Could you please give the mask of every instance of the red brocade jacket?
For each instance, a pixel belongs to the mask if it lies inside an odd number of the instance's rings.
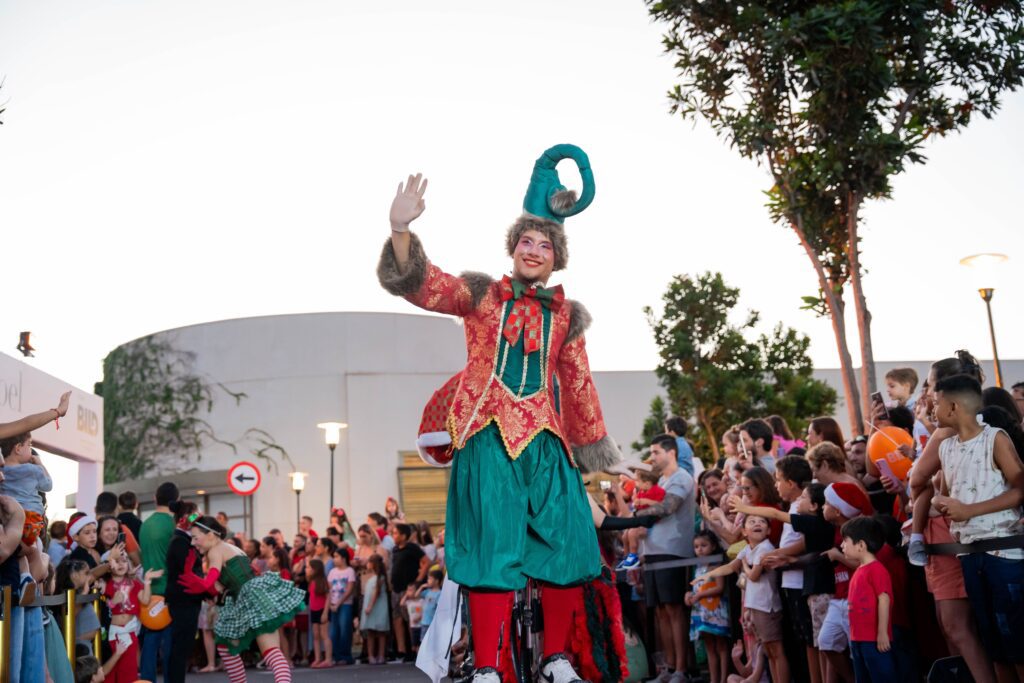
[[[503,320],[512,301],[502,301],[501,283],[478,273],[447,274],[427,260],[417,237],[413,234],[409,262],[403,274],[398,272],[390,240],[385,245],[377,273],[385,289],[426,310],[463,318],[467,349],[467,364],[461,375],[446,422],[455,449],[463,449],[467,440],[493,422],[498,426],[508,456],[516,459],[540,431],[547,429],[560,439],[573,463],[585,471],[604,469],[622,459],[618,450],[607,434],[598,397],[589,367],[583,333],[590,319],[580,304],[568,300],[551,312],[550,327],[546,327],[539,350],[527,355],[530,363],[541,362],[541,388],[530,395],[520,395],[501,380],[504,368],[501,352]]]

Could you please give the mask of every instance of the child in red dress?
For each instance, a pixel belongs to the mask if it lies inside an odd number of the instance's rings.
[[[147,606],[151,598],[150,587],[151,581],[163,575],[163,570],[150,570],[146,573],[144,583],[134,577],[134,571],[128,558],[122,553],[115,553],[109,559],[111,575],[107,581],[104,592],[111,615],[111,623],[107,633],[113,651],[124,650],[114,667],[106,677],[112,683],[133,683],[139,679],[138,660],[138,636],[141,626],[139,619],[142,604]]]

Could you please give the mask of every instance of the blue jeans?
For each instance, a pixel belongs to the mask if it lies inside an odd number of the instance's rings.
[[[336,612],[331,612],[329,622],[329,632],[332,645],[333,658],[335,662],[344,662],[350,664],[354,662],[351,651],[353,632],[353,604],[342,604]]]
[[[166,672],[170,657],[172,641],[172,630],[169,626],[159,631],[152,631],[143,627],[142,634],[142,646],[139,675],[140,679],[156,683],[156,674],[158,658],[162,659],[166,678]]]
[[[1024,560],[1014,560],[996,557],[987,553],[974,553],[960,557],[966,591],[978,628],[979,638],[993,661],[1003,663],[1024,663],[1024,648],[1020,647],[1021,633],[1024,633]]]
[[[878,651],[876,642],[870,641],[854,641],[850,643],[856,683],[898,683],[895,661],[892,651],[884,652]]]
[[[46,670],[45,643],[42,620],[42,612],[40,607],[12,607],[10,658],[10,683],[44,683]]]

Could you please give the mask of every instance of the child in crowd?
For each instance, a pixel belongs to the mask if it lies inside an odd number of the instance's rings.
[[[330,587],[326,577],[324,564],[322,560],[313,557],[306,564],[306,577],[310,589],[309,594],[310,623],[313,634],[313,659],[309,668],[328,668],[334,665],[332,649],[328,626],[329,614],[326,608]]]
[[[783,525],[779,547],[764,559],[765,566],[782,569],[781,594],[783,602],[784,621],[803,647],[807,663],[795,658],[792,674],[797,678],[808,678],[819,683],[822,679],[818,652],[814,645],[814,629],[807,601],[804,595],[804,572],[802,568],[788,567],[807,551],[805,535],[794,528],[791,522],[787,521]],[[794,456],[783,456],[776,461],[775,485],[784,506],[792,515],[799,512],[804,489],[812,480],[811,469],[806,457]]]
[[[727,683],[770,683],[768,676],[768,670],[765,665],[766,659],[762,647],[758,645],[746,662],[742,659],[746,649],[743,640],[738,640],[734,645],[731,653],[734,666],[738,674],[728,674]]]
[[[890,400],[897,405],[913,410],[915,401],[913,397],[919,381],[917,372],[912,368],[896,368],[887,372],[885,376],[886,389]]]
[[[51,492],[53,486],[52,479],[43,465],[39,456],[33,453],[31,433],[26,432],[0,441],[0,453],[3,457],[4,465],[4,475],[0,481],[0,494],[9,496],[19,503],[25,512],[25,518],[22,541],[26,545],[33,545],[36,539],[42,536],[46,526],[44,504],[41,493]]]
[[[850,630],[848,597],[850,578],[858,563],[846,557],[840,549],[842,542],[841,527],[849,521],[861,516],[872,517],[874,510],[865,492],[857,485],[843,481],[828,484],[825,490],[824,518],[834,526],[835,545],[823,554],[833,562],[835,588],[818,636],[819,650],[824,653],[829,664],[840,680],[851,680],[853,676],[850,658],[846,654],[850,641]]]
[[[124,644],[119,642],[116,646],[111,656],[101,665],[98,659],[92,655],[88,655],[76,658],[75,663],[74,677],[75,683],[103,683],[110,674],[118,665],[126,652]]]
[[[89,566],[85,561],[69,558],[65,558],[56,569],[56,594],[60,595],[71,589],[75,590],[78,595],[89,592],[93,580]],[[92,642],[96,633],[100,628],[100,622],[91,606],[81,605],[75,605],[76,642],[85,645],[88,653],[92,653]]]
[[[306,646],[298,647],[297,642],[297,623],[295,618],[281,626],[278,632],[282,651],[286,658],[294,662],[297,657],[304,665],[305,661]],[[285,580],[293,580],[291,569],[292,563],[290,553],[283,548],[275,547],[270,554],[269,559],[265,561],[265,570],[277,573]]]
[[[879,522],[869,517],[858,517],[842,525],[842,551],[846,558],[858,565],[851,578],[848,595],[851,650],[856,683],[888,683],[897,681],[896,663],[891,650],[892,622],[890,615],[893,593],[889,571],[875,557],[884,545],[883,529]]]
[[[422,601],[417,595],[416,585],[412,582],[407,588],[400,601],[400,608],[404,609],[408,617],[409,631],[414,652],[418,650],[419,645],[421,641],[421,625],[423,609]]]
[[[357,576],[351,565],[352,550],[347,547],[337,547],[333,555],[333,567],[327,576],[330,587],[330,637],[332,645],[334,662],[342,664],[353,664],[354,660],[352,656],[353,610]]]
[[[441,593],[441,589],[444,579],[444,572],[438,569],[431,569],[428,574],[427,582],[419,588],[418,595],[423,603],[423,608],[421,624],[422,633],[420,637],[425,637],[426,632],[432,622]]]
[[[54,567],[60,564],[64,557],[69,552],[67,535],[68,523],[62,520],[58,520],[51,523],[49,530],[49,543],[47,546],[46,551],[50,558]]]
[[[818,639],[835,587],[835,573],[831,560],[821,555],[835,547],[836,529],[824,518],[825,496],[826,485],[818,483],[809,483],[804,487],[797,501],[796,513],[792,513],[759,507],[758,513],[781,521],[791,526],[793,530],[803,536],[804,552],[818,556],[817,560],[805,565],[803,569],[803,583],[802,596],[806,602],[811,621],[813,652],[818,653]],[[749,513],[754,507],[741,502],[734,507],[738,512]],[[815,669],[814,663],[808,662],[811,672]]]
[[[699,639],[704,643],[706,651],[711,683],[726,683],[729,667],[729,638],[731,631],[729,606],[724,579],[714,578],[702,581],[708,572],[718,568],[720,564],[701,564],[696,567],[695,581],[701,581],[700,588],[687,593],[684,599],[685,604],[691,608],[690,623],[690,640],[695,642]],[[697,557],[706,557],[724,552],[716,535],[708,530],[699,530],[694,536],[694,552]]]
[[[133,683],[139,678],[138,659],[138,634],[141,628],[139,617],[142,605],[148,605],[151,597],[150,586],[153,579],[161,577],[165,570],[150,569],[145,575],[143,583],[134,577],[135,573],[128,558],[122,553],[112,553],[109,559],[110,572],[104,591],[111,617],[108,636],[112,649],[120,648],[124,651],[116,666],[107,670],[108,677],[115,683]]]
[[[1024,624],[1024,603],[1019,590],[1024,583],[1024,550],[1014,537],[1021,533],[1022,519],[1021,506],[1024,501],[1024,468],[1011,440],[1004,431],[978,422],[976,416],[983,408],[981,384],[968,375],[956,375],[937,381],[935,415],[940,426],[954,431],[954,435],[940,443],[939,452],[947,495],[934,496],[934,506],[951,520],[950,531],[960,544],[977,546],[960,556],[966,591],[976,619],[981,640],[995,665],[998,679],[1006,679],[1015,668],[1018,677],[1024,676],[1024,650],[1020,647]]]
[[[762,558],[776,548],[768,538],[769,532],[769,520],[760,514],[760,507],[747,515],[744,524],[744,529],[748,544],[732,562],[709,571],[691,583],[696,586],[713,578],[740,572],[746,577],[746,587],[744,593],[744,606],[748,611],[758,640],[768,657],[772,680],[779,681],[788,681],[790,677],[789,665],[784,652],[782,622],[782,603],[776,584],[775,570],[766,568],[762,563]]]
[[[666,491],[658,485],[659,477],[652,472],[637,469],[635,487],[632,506],[635,513],[664,500]],[[646,537],[647,529],[639,527],[626,530],[623,534],[623,544],[626,555],[622,561],[616,568],[620,570],[635,568],[639,563],[639,545],[642,539]]]
[[[367,571],[364,572],[362,590],[363,602],[360,626],[364,634],[364,641],[367,645],[370,664],[384,664],[386,643],[389,630],[387,582],[383,560],[380,555],[372,555],[367,561]]]

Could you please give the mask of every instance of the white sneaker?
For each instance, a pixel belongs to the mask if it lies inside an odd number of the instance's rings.
[[[659,673],[655,678],[647,680],[646,683],[668,683],[670,679],[671,675],[666,669],[662,669]]]
[[[470,678],[471,683],[501,683],[501,679],[499,674],[495,668],[491,667],[486,667],[475,671],[471,679]]]
[[[579,677],[567,659],[564,654],[555,654],[543,661],[541,666],[540,679],[541,683],[583,683],[582,679]]]

